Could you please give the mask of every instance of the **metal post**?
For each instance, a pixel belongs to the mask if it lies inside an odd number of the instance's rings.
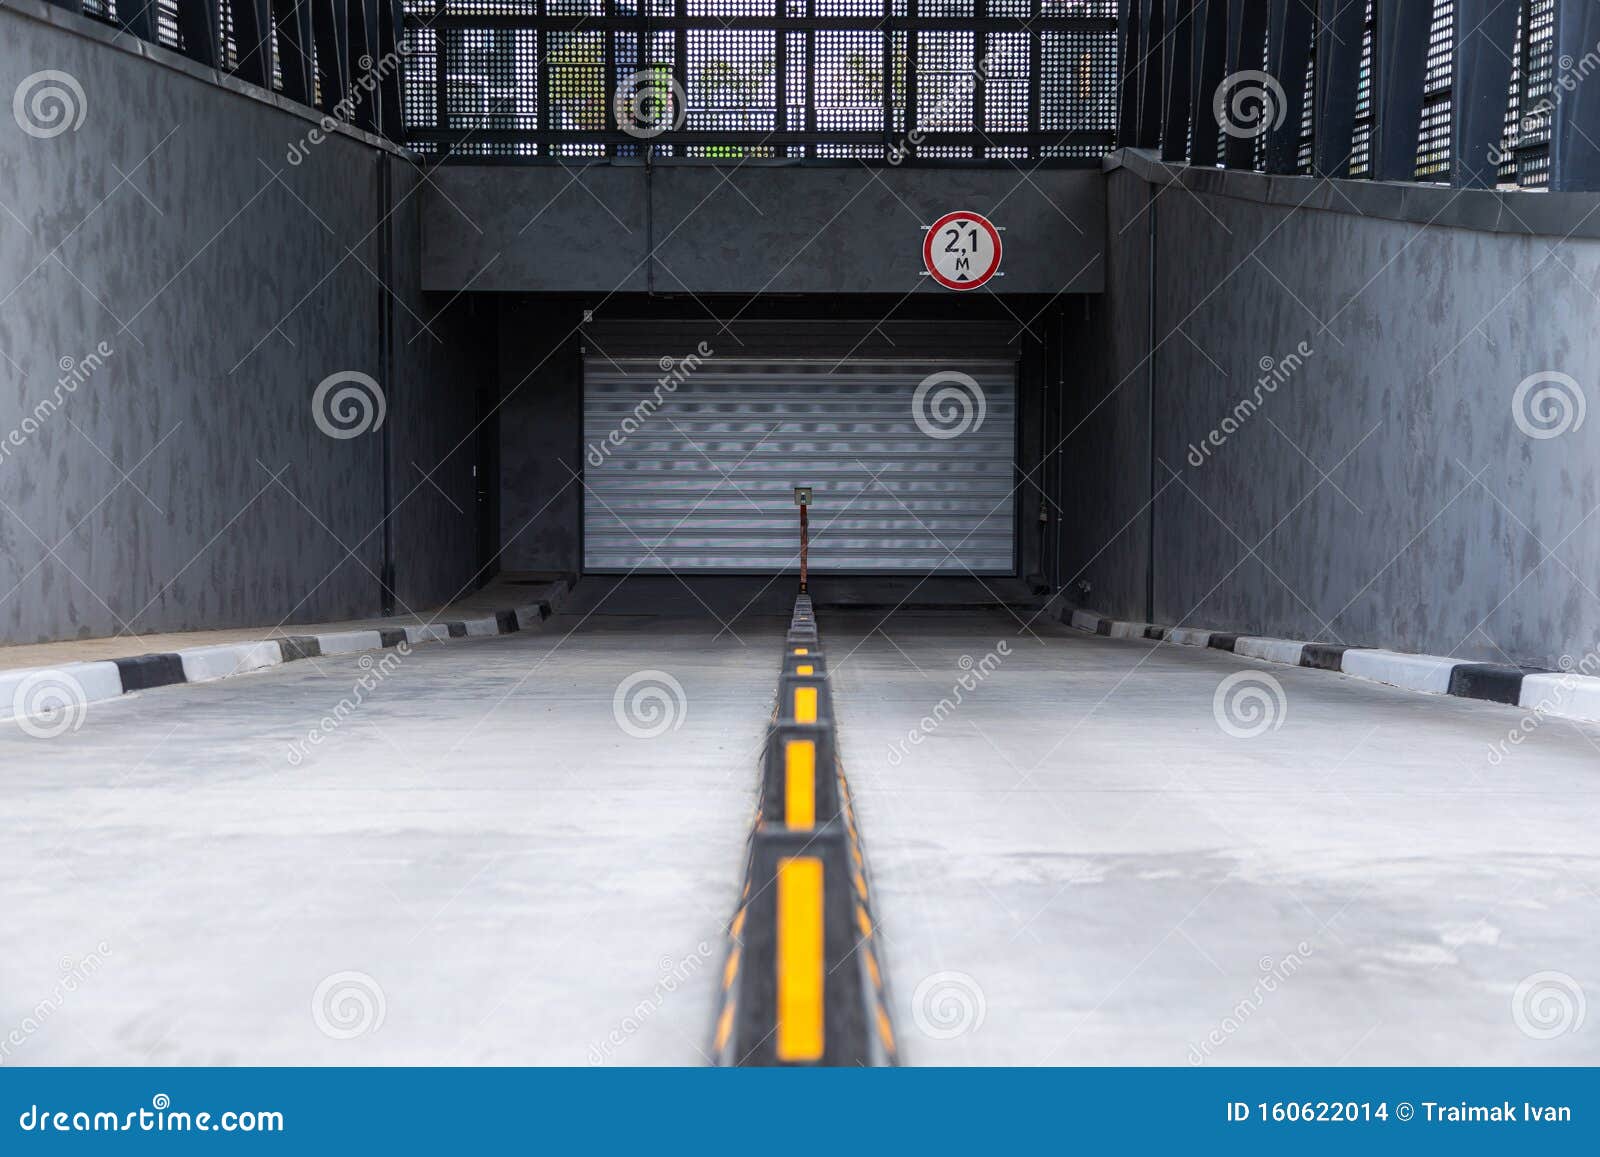
[[[316,85],[311,68],[312,34],[312,13],[306,5],[295,0],[271,0],[274,23],[276,28],[279,64],[285,97],[303,104],[312,105]]]
[[[1508,4],[1505,0],[1456,0],[1454,40],[1454,81],[1452,87],[1451,185],[1463,188],[1492,188],[1497,184],[1498,150],[1505,135],[1505,118],[1520,1]]]
[[[808,594],[808,511],[813,492],[811,487],[794,487],[794,501],[799,508],[800,520],[800,575],[799,594]]]
[[[157,42],[156,19],[157,0],[127,0],[126,6],[118,5],[117,18],[123,29],[140,39],[153,44]]]
[[[803,594],[808,592],[808,506],[800,506],[800,579],[799,592]]]
[[[352,119],[359,128],[374,132],[378,130],[381,120],[382,86],[388,83],[398,62],[387,58],[379,45],[378,0],[349,0],[348,70],[351,86]]]
[[[1600,6],[1592,0],[1557,0],[1554,45],[1554,77],[1550,99],[1555,105],[1551,127],[1550,190],[1555,191],[1600,191],[1600,97],[1600,87],[1592,83],[1593,59],[1600,36]]]
[[[1123,0],[1119,15],[1119,52],[1121,65],[1119,71],[1119,120],[1118,143],[1123,147],[1138,147],[1141,143],[1139,139],[1139,101],[1142,88],[1141,38],[1139,12],[1143,0]]]
[[[1377,181],[1410,181],[1415,179],[1421,113],[1424,101],[1425,73],[1433,6],[1413,0],[1378,0],[1375,5],[1372,176]],[[1476,84],[1478,78],[1472,76],[1466,83]]]
[[[1269,52],[1267,71],[1281,85],[1284,95],[1282,123],[1270,130],[1267,138],[1265,172],[1277,174],[1292,174],[1298,171],[1301,133],[1304,118],[1307,72],[1310,66],[1311,39],[1313,32],[1312,0],[1273,0],[1268,34]]]
[[[1193,125],[1191,133],[1190,162],[1197,166],[1215,166],[1220,159],[1219,145],[1220,127],[1215,114],[1215,96],[1226,75],[1227,0],[1196,0],[1194,15],[1194,66],[1192,106]]]
[[[1313,171],[1318,177],[1348,178],[1354,139],[1355,115],[1365,23],[1365,6],[1362,0],[1320,0],[1320,17],[1316,61],[1316,86]]]
[[[185,55],[208,67],[216,67],[217,37],[215,0],[179,0],[177,19]]]
[[[1194,22],[1195,8],[1193,0],[1166,0],[1165,18],[1169,39],[1164,56],[1164,79],[1165,85],[1164,126],[1161,134],[1163,160],[1182,164],[1187,161],[1192,90],[1193,39],[1196,33]]]
[[[974,34],[973,100],[972,127],[975,137],[972,153],[974,159],[983,158],[985,150],[981,142],[987,119],[987,104],[988,38],[986,33],[980,30]],[[975,0],[975,10],[980,21],[988,18],[988,0]]]
[[[394,69],[380,84],[380,131],[391,140],[400,141],[404,135],[402,99],[402,85],[403,71],[411,65],[405,63]],[[399,0],[378,0],[378,31],[380,56],[400,56],[399,46],[406,38],[403,10]]]
[[[1159,266],[1158,193],[1147,186],[1149,195],[1147,233],[1147,281],[1146,290],[1147,312],[1146,324],[1147,346],[1147,441],[1149,502],[1146,511],[1146,535],[1147,557],[1145,599],[1145,621],[1152,623],[1156,621],[1156,560],[1157,542],[1155,517],[1159,490],[1156,423],[1158,382],[1157,367],[1158,342],[1157,337],[1157,295]]]
[[[378,187],[377,210],[380,214],[378,263],[380,272],[379,299],[379,368],[382,389],[388,392],[388,402],[391,410],[396,400],[395,381],[395,311],[390,286],[394,276],[393,249],[395,233],[393,223],[394,196],[392,166],[393,159],[387,151],[380,151],[378,158]],[[386,421],[381,428],[382,555],[380,575],[380,607],[384,615],[393,615],[396,605],[396,570],[393,527],[394,506],[392,476],[393,472],[392,421]]]
[[[1267,28],[1267,10],[1260,0],[1230,0],[1228,20],[1228,51],[1226,72],[1229,77],[1241,72],[1260,72],[1265,64],[1265,44]],[[1228,168],[1247,170],[1254,168],[1259,134],[1244,135],[1229,133],[1225,149],[1225,163]]]
[[[270,0],[233,0],[232,9],[236,54],[235,77],[268,89],[271,85],[271,36],[272,14]]]
[[[313,26],[316,49],[317,72],[320,79],[320,109],[330,114],[344,104],[348,93],[349,65],[348,6],[346,0],[315,0],[313,11]]]
[[[1140,85],[1138,131],[1138,146],[1151,150],[1159,147],[1162,128],[1162,88],[1164,75],[1163,60],[1165,50],[1163,0],[1141,0],[1144,5],[1140,33]]]

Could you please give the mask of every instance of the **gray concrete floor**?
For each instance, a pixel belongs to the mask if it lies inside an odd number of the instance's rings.
[[[1488,753],[1527,713],[1517,708],[1419,695],[1344,677],[1170,645],[1100,639],[1002,611],[969,616],[835,614],[824,619],[845,760],[874,877],[902,1050],[909,1064],[1557,1064],[1600,1061],[1597,1025],[1538,1040],[1519,1029],[1512,1003],[1520,983],[1538,973],[1556,973],[1600,996],[1600,726],[1548,720],[1496,765]],[[1283,689],[1282,725],[1250,739],[1225,734],[1212,710],[1219,683],[1243,670],[1271,675]],[[1003,639],[1013,652],[900,760],[894,747],[956,689],[968,655],[975,665]],[[1523,1009],[1536,1031],[1571,986],[1559,978],[1532,982],[1546,1003]]]
[[[81,730],[52,739],[32,739],[10,724],[0,734],[0,1040],[17,1027],[23,1043],[6,1045],[2,1064],[702,1063],[755,795],[755,762],[772,702],[783,622],[744,619],[737,640],[711,620],[589,619],[558,615],[541,632],[418,647],[297,767],[289,749],[352,692],[366,668],[359,658],[317,660],[211,684],[165,688],[90,707]],[[621,679],[650,668],[667,672],[683,687],[682,725],[650,739],[627,735],[613,717],[613,695]],[[331,982],[325,1019],[337,1032],[366,1025],[357,1037],[328,1036],[313,1015],[313,997],[328,978],[353,971],[370,977]]]
[[[161,689],[90,707],[82,729],[48,740],[0,729],[0,1063],[704,1063],[727,920],[735,901],[784,619],[759,616],[758,582],[661,616],[661,583],[602,590],[534,633],[417,648],[296,766],[288,754],[370,672],[360,658],[306,662],[219,683]],[[1595,1024],[1544,1040],[1522,1031],[1512,1005],[1520,983],[1545,972],[1600,993],[1600,727],[1549,720],[1496,763],[1488,754],[1525,713],[1184,648],[1089,638],[1016,606],[985,611],[822,610],[821,626],[835,681],[843,754],[856,797],[903,1054],[908,1063],[1594,1063],[1600,1056]],[[667,672],[683,687],[683,725],[650,739],[627,735],[612,711],[619,682],[648,669]],[[1281,726],[1250,739],[1225,734],[1213,711],[1218,685],[1242,671],[1270,675],[1284,690]],[[1000,662],[950,710],[959,680],[993,651]]]

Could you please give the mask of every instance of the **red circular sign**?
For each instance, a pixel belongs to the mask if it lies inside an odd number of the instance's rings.
[[[941,286],[958,291],[974,290],[989,281],[998,271],[1002,255],[1002,244],[999,232],[983,215],[963,211],[948,213],[930,226],[923,242],[923,259],[928,272]]]

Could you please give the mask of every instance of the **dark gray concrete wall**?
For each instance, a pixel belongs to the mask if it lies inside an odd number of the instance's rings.
[[[1600,564],[1600,424],[1591,419],[1555,437],[1534,437],[1517,389],[1533,374],[1570,374],[1586,407],[1600,378],[1600,330],[1595,325],[1600,242],[1517,234],[1496,226],[1524,214],[1543,231],[1592,207],[1541,194],[1471,194],[1448,210],[1454,223],[1486,222],[1484,230],[1404,220],[1408,190],[1321,187],[1309,181],[1267,182],[1201,173],[1194,185],[1167,186],[1156,195],[1155,442],[1155,613],[1158,621],[1546,665],[1594,649],[1600,625],[1594,577]],[[1090,390],[1113,395],[1067,446],[1129,488],[1116,513],[1102,514],[1089,490],[1085,552],[1112,544],[1085,572],[1096,588],[1086,601],[1119,614],[1134,614],[1142,603],[1137,542],[1115,538],[1119,515],[1150,496],[1138,477],[1148,436],[1139,423],[1145,324],[1142,256],[1132,240],[1112,246],[1105,317],[1113,356]],[[1156,188],[1124,169],[1113,174],[1108,227],[1112,238],[1144,234]]]
[[[1098,172],[1051,169],[916,169],[748,164],[738,166],[662,162],[647,171],[640,163],[616,163],[567,166],[449,166],[437,173],[424,193],[424,286],[429,289],[577,292],[910,294],[948,292],[921,275],[923,228],[951,210],[982,213],[1004,230],[1002,273],[989,287],[1005,294],[1097,293],[1103,284],[1103,179]]]
[[[442,605],[480,585],[501,568],[491,543],[480,540],[478,500],[492,501],[493,478],[474,476],[474,467],[487,471],[486,444],[494,435],[496,417],[491,408],[498,373],[497,312],[494,302],[467,295],[449,298],[421,290],[422,170],[397,157],[390,163],[395,179],[394,201],[395,259],[388,281],[397,299],[392,413],[395,417],[391,455],[396,605],[420,608]],[[377,282],[369,278],[368,292],[377,291]]]
[[[312,395],[327,375],[356,370],[381,378],[378,147],[346,133],[309,144],[315,122],[175,57],[73,15],[26,0],[5,0],[0,9],[0,89],[7,99],[37,71],[65,72],[82,91],[82,123],[55,136],[31,136],[8,114],[0,131],[0,578],[0,640],[16,641],[335,618],[378,610],[383,508],[380,436],[334,439],[313,420]],[[416,179],[396,180],[397,374],[383,385],[394,446],[398,589],[408,604],[437,603],[469,580],[474,568],[471,467],[452,455],[426,484],[412,463],[431,470],[473,425],[473,375],[460,354],[461,326],[419,290]],[[441,336],[411,339],[425,321]],[[83,380],[63,388],[68,363]],[[396,174],[410,174],[410,162],[394,156]],[[305,160],[286,159],[297,143]]]
[[[1134,621],[1146,616],[1146,585],[1150,543],[1148,328],[1150,225],[1146,184],[1128,172],[1112,173],[1107,181],[1107,293],[1067,307],[1062,370],[1065,396],[1066,433],[1060,444],[1066,490],[1061,578],[1070,598]]]
[[[582,310],[570,301],[543,302],[519,298],[505,301],[500,309],[500,396],[498,404],[500,455],[500,545],[502,566],[509,571],[577,572],[581,569],[582,475]]]

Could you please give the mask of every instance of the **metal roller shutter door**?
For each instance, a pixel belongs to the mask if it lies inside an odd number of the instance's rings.
[[[817,571],[1014,574],[1015,363],[1008,361],[706,361],[667,390],[668,375],[654,360],[589,357],[585,360],[585,567],[591,571],[783,571],[797,568],[797,516],[792,487],[813,486],[810,562]],[[913,404],[920,398],[924,419],[919,425]]]

